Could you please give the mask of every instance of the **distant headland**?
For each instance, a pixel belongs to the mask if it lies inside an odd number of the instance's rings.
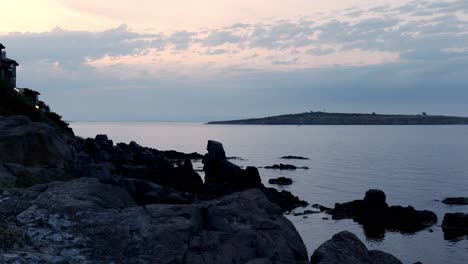
[[[468,117],[434,115],[430,115],[423,113],[416,115],[401,115],[379,114],[373,113],[369,114],[357,113],[338,113],[316,112],[311,111],[297,114],[290,114],[258,118],[224,121],[214,121],[206,123],[208,124],[220,124],[243,125],[457,125],[461,124],[468,125]]]

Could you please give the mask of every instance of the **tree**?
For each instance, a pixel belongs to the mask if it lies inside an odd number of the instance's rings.
[[[427,113],[426,112],[422,112],[423,117],[424,116],[427,116]]]

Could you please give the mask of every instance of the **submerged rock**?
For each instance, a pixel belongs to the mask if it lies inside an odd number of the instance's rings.
[[[368,250],[366,246],[352,233],[347,231],[343,231],[334,235],[331,239],[322,244],[312,255],[310,261],[311,264],[402,264],[402,262],[392,255],[388,253],[377,250]]]
[[[412,233],[423,229],[436,223],[438,218],[435,213],[425,210],[419,211],[410,206],[406,207],[398,206],[389,206],[386,202],[386,196],[384,192],[380,190],[368,190],[363,200],[357,200],[345,203],[336,203],[334,209],[328,212],[332,215],[334,220],[346,219],[350,218],[363,225],[367,235],[371,237],[378,237],[382,235],[386,229]]]
[[[269,182],[270,184],[285,185],[291,185],[293,182],[294,181],[290,178],[284,177],[280,177],[275,179],[270,179]]]
[[[271,169],[288,170],[305,169],[309,169],[309,168],[305,166],[301,167],[296,167],[295,165],[287,164],[275,164],[271,166],[266,166],[263,168],[267,169]]]
[[[446,198],[441,202],[443,203],[453,205],[468,205],[468,197],[448,197],[450,198]]]
[[[7,251],[0,251],[0,263],[91,263],[198,263],[202,264],[233,263],[306,263],[308,258],[306,249],[300,237],[291,222],[282,216],[280,208],[270,202],[260,190],[249,190],[212,200],[187,204],[164,204],[174,193],[160,193],[157,186],[149,186],[135,180],[118,185],[104,184],[93,178],[83,178],[67,182],[59,182],[35,186],[11,195],[10,199],[0,202],[0,220],[7,216],[15,216],[17,223],[10,222],[11,230],[15,229],[23,238],[16,246]],[[136,195],[139,188],[149,188],[158,194],[160,203],[137,206]],[[7,238],[0,231],[0,242]]]
[[[442,225],[443,230],[445,239],[449,240],[454,239],[468,235],[468,213],[446,213],[443,220]]]
[[[284,156],[280,158],[283,159],[292,159],[303,160],[307,160],[310,159],[305,157],[299,156],[287,155],[289,156]]]

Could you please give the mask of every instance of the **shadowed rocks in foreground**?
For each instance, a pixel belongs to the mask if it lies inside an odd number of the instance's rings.
[[[14,192],[4,201],[0,202],[0,219],[7,217],[13,218],[4,228],[22,235],[17,237],[18,243],[0,251],[0,263],[73,263],[231,263],[246,263],[257,260],[267,260],[276,263],[307,263],[307,251],[299,235],[292,224],[282,214],[280,208],[270,202],[261,191],[252,189],[211,200],[186,204],[182,194],[153,185],[145,188],[157,198],[149,204],[139,206],[134,187],[127,182],[120,186],[102,183],[92,178],[81,178],[74,181],[45,184]]]
[[[406,207],[398,206],[389,206],[386,202],[386,196],[384,192],[380,190],[368,190],[363,200],[357,200],[345,203],[336,203],[334,209],[327,211],[337,220],[350,218],[363,225],[367,236],[372,237],[380,237],[384,235],[385,230],[395,230],[407,233],[412,233],[423,229],[436,223],[438,218],[435,213],[425,210],[421,211],[417,210],[410,206]]]
[[[402,264],[402,262],[392,255],[378,250],[368,250],[366,246],[353,234],[347,231],[343,231],[335,235],[329,240],[322,244],[313,254],[310,261],[311,264]]]

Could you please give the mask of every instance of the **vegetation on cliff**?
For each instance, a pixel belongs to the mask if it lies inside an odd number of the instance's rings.
[[[56,125],[63,130],[72,133],[71,127],[69,129],[69,124],[62,120],[62,117],[56,113],[51,111],[49,107],[45,103],[40,111],[37,109],[35,104],[28,99],[17,92],[5,81],[0,81],[0,116],[7,116],[22,115],[27,117],[33,121],[40,121],[45,122],[52,123]]]
[[[424,113],[420,115],[389,115],[383,114],[339,113],[314,112],[313,111],[303,113],[282,115],[259,118],[225,121],[215,121],[207,123],[209,124],[221,124],[256,125],[435,125],[468,124],[468,118],[466,117],[431,115]]]

